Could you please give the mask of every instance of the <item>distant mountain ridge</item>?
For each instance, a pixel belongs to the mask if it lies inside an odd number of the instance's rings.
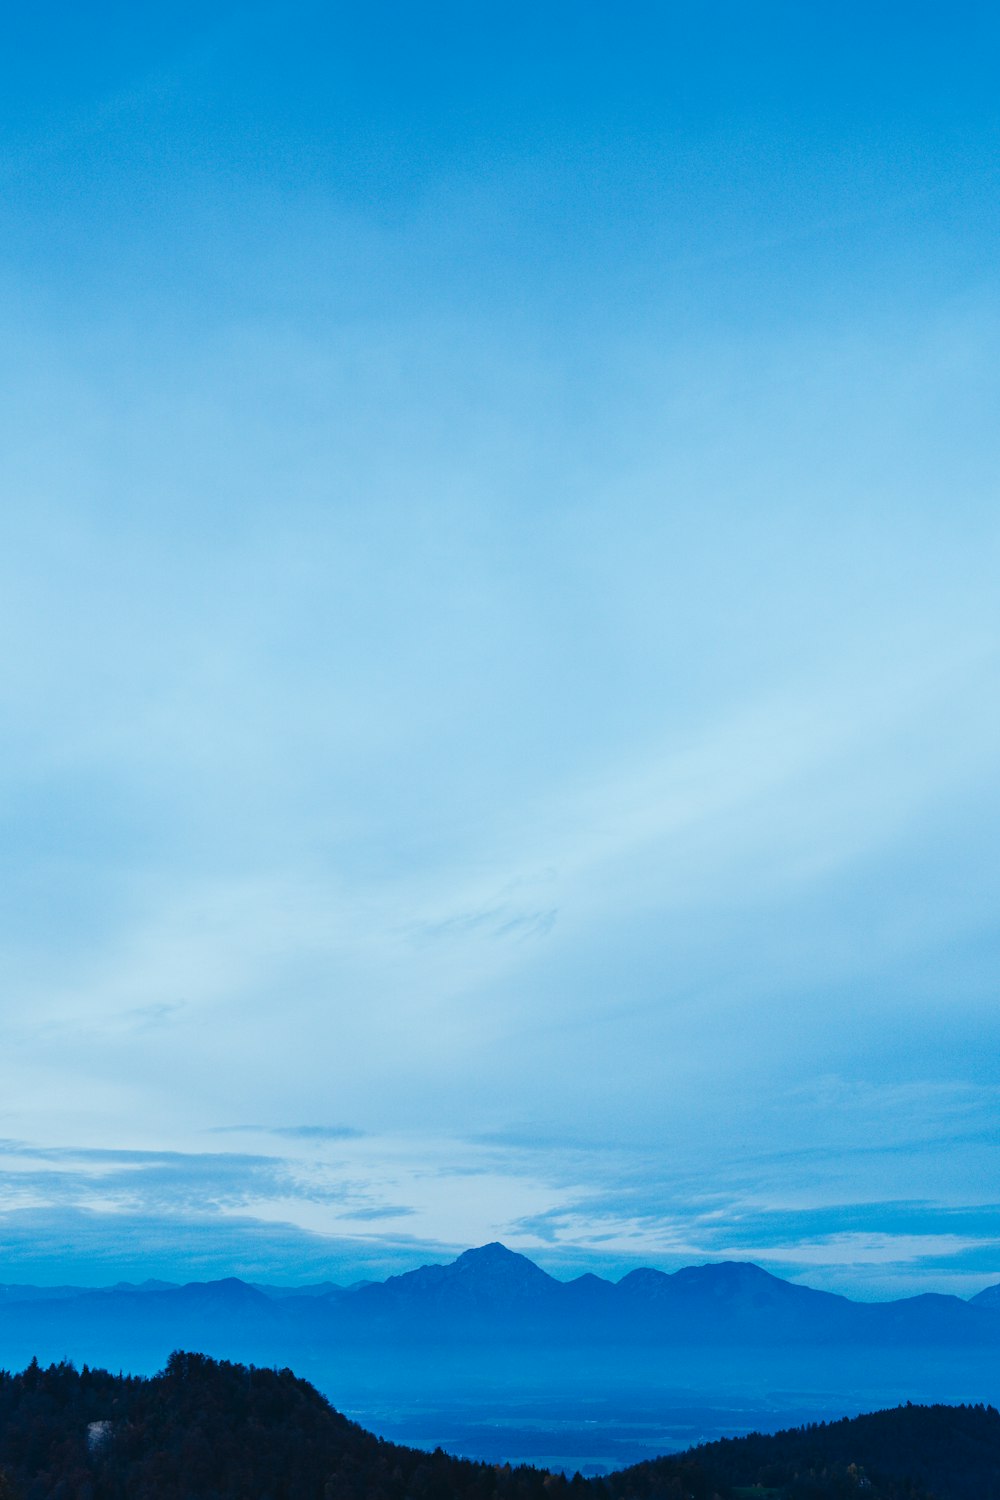
[[[328,1283],[302,1288],[254,1286],[235,1277],[180,1286],[159,1282],[91,1289],[0,1287],[0,1365],[12,1368],[37,1356],[153,1372],[179,1345],[257,1364],[297,1365],[335,1393],[356,1377],[369,1390],[392,1378],[399,1382],[462,1365],[454,1381],[503,1379],[510,1389],[525,1378],[605,1384],[612,1369],[619,1381],[695,1380],[708,1390],[720,1379],[796,1389],[856,1389],[858,1378],[877,1371],[883,1399],[913,1394],[923,1399],[999,1399],[1000,1386],[1000,1287],[969,1299],[930,1295],[869,1304],[786,1281],[751,1263],[726,1262],[687,1267],[672,1274],[644,1267],[613,1282],[588,1274],[563,1282],[497,1242],[466,1251],[449,1264],[433,1265],[347,1288]]]
[[[668,1273],[648,1268],[634,1270],[615,1283],[590,1274],[563,1283],[524,1256],[496,1242],[463,1253],[449,1265],[430,1265],[361,1287],[337,1304],[342,1326],[395,1326],[397,1330],[433,1331],[442,1336],[452,1329],[479,1334],[498,1324],[510,1338],[520,1326],[525,1332],[546,1330],[564,1339],[577,1336],[671,1343],[680,1340],[780,1343],[852,1340],[994,1342],[1000,1335],[999,1302],[983,1293],[972,1301],[930,1293],[883,1303],[860,1303],[843,1296],[788,1282],[749,1262],[713,1262]]]
[[[233,1276],[201,1282],[178,1283],[151,1278],[139,1283],[121,1281],[106,1287],[64,1285],[45,1287],[21,1283],[0,1283],[0,1309],[4,1303],[59,1300],[96,1295],[148,1296],[152,1294],[193,1294],[200,1288],[219,1296],[244,1296],[245,1291],[269,1300],[330,1299],[339,1302],[350,1296],[370,1305],[391,1303],[396,1306],[451,1302],[495,1305],[502,1302],[538,1300],[553,1295],[577,1302],[614,1295],[636,1302],[698,1300],[702,1305],[749,1306],[773,1309],[797,1300],[814,1299],[813,1306],[865,1308],[966,1307],[1000,1309],[1000,1281],[967,1299],[947,1294],[928,1293],[882,1302],[858,1302],[842,1294],[825,1292],[783,1279],[752,1262],[718,1261],[687,1266],[671,1273],[648,1267],[633,1269],[615,1282],[588,1272],[565,1282],[545,1271],[527,1256],[496,1241],[464,1251],[452,1262],[426,1264],[381,1280],[360,1280],[345,1287],[332,1281],[297,1286],[245,1281]]]
[[[157,1280],[95,1288],[0,1285],[0,1339],[5,1321],[35,1313],[64,1320],[72,1306],[97,1311],[125,1305],[132,1311],[199,1312],[210,1318],[233,1313],[292,1324],[299,1317],[322,1323],[330,1335],[394,1328],[397,1332],[485,1334],[551,1330],[564,1338],[575,1329],[584,1335],[673,1342],[680,1338],[769,1341],[807,1340],[940,1338],[992,1343],[1000,1337],[1000,1282],[968,1300],[941,1294],[926,1294],[884,1302],[862,1302],[781,1279],[751,1262],[713,1262],[669,1272],[648,1268],[635,1269],[614,1282],[588,1273],[566,1282],[556,1279],[524,1255],[496,1242],[465,1251],[449,1264],[427,1264],[381,1281],[358,1282],[348,1288],[329,1282],[299,1287],[249,1283],[235,1277],[181,1285]]]

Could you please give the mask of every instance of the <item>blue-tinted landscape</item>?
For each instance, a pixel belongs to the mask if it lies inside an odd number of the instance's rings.
[[[169,5],[52,2],[7,8],[0,64],[0,1500],[860,1500],[999,1500],[1000,1120],[1000,200],[997,189],[1000,16],[991,5],[555,0],[487,6],[448,0],[179,0]]]
[[[291,1367],[365,1428],[397,1443],[498,1463],[519,1463],[598,1475],[719,1437],[780,1429],[906,1403],[1000,1401],[1000,1284],[972,1299],[925,1297],[864,1304],[782,1281],[747,1263],[694,1266],[669,1275],[649,1269],[630,1273],[616,1284],[588,1275],[566,1283],[549,1277],[525,1257],[494,1243],[465,1253],[454,1261],[347,1289],[323,1285],[295,1290],[249,1285],[236,1279],[183,1286],[127,1286],[95,1290],[8,1288],[0,1306],[0,1334],[9,1357],[113,1366],[147,1376],[161,1370],[175,1345],[258,1366]]]

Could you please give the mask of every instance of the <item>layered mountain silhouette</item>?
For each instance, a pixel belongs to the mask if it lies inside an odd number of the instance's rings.
[[[969,1299],[972,1305],[1000,1310],[1000,1283],[988,1287],[978,1294]]]
[[[322,1374],[326,1389],[365,1363],[369,1387],[406,1366],[406,1360],[461,1359],[473,1374],[505,1369],[507,1382],[546,1359],[552,1379],[569,1379],[588,1369],[596,1381],[613,1368],[646,1379],[685,1378],[700,1359],[702,1388],[714,1369],[733,1377],[744,1369],[774,1383],[845,1383],[853,1371],[887,1371],[885,1390],[908,1392],[904,1377],[917,1382],[912,1394],[937,1399],[996,1399],[1000,1366],[1000,1285],[969,1299],[931,1295],[866,1304],[785,1281],[750,1263],[727,1262],[689,1267],[670,1274],[651,1269],[635,1270],[615,1283],[589,1274],[563,1283],[525,1257],[496,1243],[467,1251],[452,1262],[345,1288],[328,1283],[296,1289],[251,1285],[235,1278],[177,1286],[157,1282],[97,1289],[0,1287],[0,1364],[10,1368],[33,1357],[98,1362],[149,1374],[179,1345],[261,1364],[297,1363]]]
[[[526,1257],[496,1243],[465,1252],[449,1265],[431,1265],[366,1286],[331,1303],[332,1321],[342,1332],[387,1330],[443,1338],[476,1336],[533,1342],[542,1335],[577,1342],[770,1344],[846,1342],[996,1344],[1000,1335],[999,1302],[982,1295],[974,1304],[952,1296],[926,1295],[882,1303],[863,1303],[782,1280],[751,1263],[727,1262],[685,1268],[671,1274],[651,1269],[634,1270],[616,1283],[589,1274],[564,1283],[546,1273]]]

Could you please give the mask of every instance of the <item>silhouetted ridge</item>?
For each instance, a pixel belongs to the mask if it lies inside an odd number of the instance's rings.
[[[429,1265],[359,1288],[344,1306],[345,1323],[374,1319],[375,1326],[415,1324],[426,1330],[429,1325],[444,1334],[454,1326],[462,1328],[510,1327],[509,1312],[528,1308],[530,1318],[538,1306],[551,1301],[564,1287],[526,1257],[496,1242],[467,1251],[447,1265]]]
[[[517,1261],[527,1261],[527,1257],[513,1251],[498,1241],[493,1241],[478,1247],[472,1247],[461,1253],[452,1264],[456,1265],[476,1263],[483,1264],[503,1263]]]
[[[1000,1413],[990,1406],[909,1405],[829,1423],[813,1424],[768,1436],[757,1434],[705,1444],[678,1455],[652,1460],[608,1477],[605,1487],[611,1500],[750,1500],[928,1500],[1000,1500]]]
[[[485,1246],[464,1251],[446,1270],[455,1278],[472,1278],[485,1285],[501,1286],[511,1289],[547,1289],[558,1283],[527,1257],[504,1246],[497,1241]]]
[[[633,1380],[674,1370],[687,1382],[694,1361],[702,1389],[716,1384],[716,1370],[748,1371],[757,1390],[767,1363],[766,1383],[787,1389],[858,1390],[855,1371],[878,1372],[877,1383],[866,1384],[872,1405],[910,1391],[938,1399],[980,1397],[997,1400],[1000,1384],[1000,1309],[996,1298],[985,1293],[969,1301],[935,1294],[868,1305],[783,1280],[751,1263],[732,1261],[688,1267],[671,1274],[643,1267],[613,1283],[587,1273],[565,1283],[551,1276],[527,1257],[495,1242],[466,1251],[449,1264],[429,1265],[380,1281],[343,1288],[328,1284],[298,1289],[255,1287],[234,1278],[182,1286],[122,1286],[100,1290],[7,1288],[0,1297],[0,1357],[20,1364],[36,1353],[146,1372],[157,1369],[178,1343],[239,1362],[296,1364],[314,1371],[367,1362],[382,1380],[397,1367],[401,1350],[410,1358],[467,1358],[483,1373],[502,1358],[510,1369],[544,1355],[554,1374],[561,1359],[573,1377],[586,1367],[603,1387],[609,1358],[627,1362]]]
[[[214,1361],[198,1353],[173,1353],[163,1373],[149,1380],[61,1364],[42,1369],[35,1363],[19,1375],[0,1374],[0,1500],[562,1500],[575,1486],[531,1468],[497,1468],[383,1442],[336,1412],[312,1386],[290,1373]]]
[[[148,1380],[62,1364],[43,1369],[35,1361],[19,1375],[0,1374],[0,1500],[1000,1500],[1000,1414],[986,1407],[904,1407],[843,1421],[713,1443],[588,1482],[527,1467],[481,1464],[384,1442],[338,1413],[312,1386],[290,1373],[212,1360],[201,1354],[176,1352],[160,1375]]]

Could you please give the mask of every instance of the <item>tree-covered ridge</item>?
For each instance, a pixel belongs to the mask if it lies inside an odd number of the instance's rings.
[[[611,1476],[606,1482],[609,1500],[765,1500],[927,1500],[1000,1500],[1000,1412],[989,1406],[910,1405],[832,1422],[815,1424],[770,1435],[757,1434],[705,1444],[682,1454],[649,1461]]]
[[[61,1363],[44,1369],[34,1362],[21,1374],[0,1374],[0,1500],[1000,1500],[1000,1414],[990,1406],[912,1406],[766,1435],[724,1440],[636,1466],[600,1480],[584,1481],[528,1467],[493,1466],[403,1447],[378,1439],[334,1410],[313,1387],[287,1370],[262,1369],[176,1352],[160,1375],[147,1380]]]
[[[572,1483],[531,1468],[498,1468],[397,1446],[379,1439],[337,1413],[313,1387],[287,1370],[260,1369],[212,1360],[199,1354],[174,1353],[163,1373],[151,1379],[117,1376],[64,1363],[44,1369],[34,1363],[21,1374],[0,1376],[0,1500],[555,1500],[586,1491],[583,1480]]]

